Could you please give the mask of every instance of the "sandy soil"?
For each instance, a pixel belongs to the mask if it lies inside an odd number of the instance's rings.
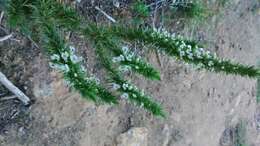
[[[250,146],[260,146],[260,129],[256,126],[260,124],[260,107],[256,102],[256,80],[234,76],[228,76],[201,71],[197,71],[174,60],[165,56],[160,56],[162,64],[160,66],[154,54],[149,54],[149,61],[161,70],[162,80],[157,82],[148,81],[137,77],[133,80],[139,87],[144,89],[160,102],[168,113],[167,119],[160,119],[152,116],[142,109],[129,104],[123,101],[117,106],[97,105],[80,97],[77,93],[69,90],[64,83],[60,74],[50,69],[42,51],[34,47],[24,39],[20,42],[12,41],[0,44],[0,68],[23,90],[35,101],[30,107],[23,107],[16,101],[1,102],[0,111],[2,117],[8,112],[18,111],[17,116],[4,118],[8,120],[0,120],[0,146],[19,146],[23,145],[34,146],[112,146],[116,145],[116,137],[134,127],[145,127],[148,132],[148,146],[234,146],[234,129],[239,122],[243,121],[246,128],[246,143]],[[198,39],[207,44],[211,51],[216,52],[219,56],[243,63],[255,65],[260,56],[260,3],[256,0],[236,0],[219,14],[211,18],[209,22],[200,27],[193,35],[194,39]],[[79,49],[79,53],[86,58],[89,65],[93,72],[99,74],[99,69],[92,57],[93,53],[90,46],[83,41],[78,40],[76,36],[72,36],[72,40]],[[187,34],[189,29],[184,29],[182,33]],[[14,105],[11,109],[3,105]],[[33,55],[23,54],[25,50]]]

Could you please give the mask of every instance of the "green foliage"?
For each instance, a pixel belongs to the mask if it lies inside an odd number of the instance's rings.
[[[134,15],[133,17],[133,21],[134,25],[140,25],[144,23],[145,17],[146,19],[149,15],[150,14],[148,6],[147,6],[143,0],[137,0],[133,3],[132,7],[132,11]]]
[[[165,117],[165,114],[162,109],[160,105],[153,101],[151,97],[147,95],[145,95],[144,91],[140,91],[137,87],[129,83],[128,81],[124,80],[123,75],[121,71],[119,71],[118,67],[113,60],[115,55],[120,55],[125,54],[129,51],[124,50],[124,51],[119,48],[120,43],[118,39],[114,39],[110,34],[108,34],[106,28],[100,28],[95,25],[90,24],[85,27],[83,35],[85,35],[87,39],[93,40],[93,44],[95,47],[97,56],[101,63],[107,71],[107,77],[110,84],[112,84],[112,88],[120,93],[121,93],[121,98],[128,100],[144,108],[149,111],[155,115]],[[145,62],[141,62],[144,64],[136,63],[140,67],[140,70],[134,70],[148,78],[155,79],[159,79],[159,73],[149,65]],[[135,61],[134,60],[126,62],[129,66],[129,64],[134,65]],[[151,72],[144,71],[147,67]],[[146,67],[142,69],[141,67]]]
[[[29,26],[33,25],[29,23],[31,23],[31,19],[32,7],[29,7],[32,5],[33,1],[34,0],[16,0],[18,1],[10,0],[6,0],[5,2],[8,7],[7,11],[8,19],[8,23],[11,28],[15,28],[19,27],[22,33],[28,34],[30,33],[29,29],[30,30]]]
[[[63,72],[65,80],[67,80],[69,86],[79,91],[82,95],[84,97],[100,103],[104,102],[109,103],[117,103],[117,101],[115,97],[105,89],[99,85],[99,83],[98,79],[94,77],[90,77],[87,73],[84,68],[81,64],[81,59],[76,56],[75,53],[75,48],[67,46],[64,40],[53,26],[55,26],[54,24],[50,25],[49,24],[45,24],[44,29],[45,38],[44,47],[49,53],[51,56],[51,61],[50,65],[53,69],[54,68]]]
[[[51,22],[55,21],[58,28],[59,27],[66,28],[71,30],[79,27],[81,18],[77,15],[76,11],[70,7],[65,5],[63,5],[54,0],[36,0],[35,3],[34,7],[35,7],[34,11],[35,15],[34,19],[43,19],[38,21],[39,22],[44,22],[48,21]],[[42,17],[37,17],[40,15]]]
[[[106,54],[108,47],[106,44],[102,44],[102,42],[96,42],[95,47],[96,45],[96,51],[101,63],[103,64],[106,69],[109,73],[109,79],[112,85],[113,85],[113,89],[121,93],[121,96],[119,96],[123,99],[129,100],[134,103],[146,109],[153,114],[159,116],[165,117],[165,114],[162,109],[160,105],[153,101],[150,96],[146,95],[145,95],[144,91],[140,91],[137,87],[131,84],[127,81],[123,79],[122,75],[120,75],[120,72],[114,67],[112,65],[111,59],[108,54]]]
[[[119,56],[117,56],[112,58],[112,61],[115,63],[119,63],[121,68],[119,69],[123,71],[125,70],[126,71],[130,70],[134,72],[138,73],[150,79],[155,80],[160,80],[160,73],[149,64],[145,62],[145,61],[141,59],[141,57],[135,55],[134,52],[131,52],[128,47],[129,46],[124,46],[123,45],[122,50],[117,51],[115,54]]]
[[[173,12],[178,14],[187,18],[192,18],[198,20],[202,20],[207,17],[209,13],[204,3],[200,0],[194,0],[196,1],[188,0],[177,0],[172,4],[172,8]]]
[[[210,71],[221,72],[228,74],[233,74],[255,78],[260,76],[260,71],[252,66],[247,66],[237,63],[233,63],[228,60],[224,60],[217,58],[215,54],[213,56],[209,51],[205,51],[200,45],[199,47],[196,42],[183,39],[183,38],[173,36],[165,30],[159,31],[161,30],[156,30],[156,31],[149,29],[144,30],[144,29],[132,27],[127,27],[115,26],[108,29],[109,33],[113,33],[119,37],[132,41],[138,40],[143,42],[148,45],[154,45],[158,49],[164,53],[175,58],[183,61],[190,64],[196,65],[196,67],[206,69]]]
[[[233,74],[251,77],[259,77],[260,73],[259,70],[253,67],[235,63],[228,60],[222,60],[211,54],[195,42],[186,40],[180,37],[174,36],[164,30],[152,30],[147,28],[127,27],[119,25],[117,26],[100,26],[86,20],[78,15],[76,11],[68,6],[63,5],[53,0],[9,0],[7,6],[8,20],[12,27],[18,29],[22,32],[27,31],[27,35],[31,37],[37,37],[37,43],[45,49],[50,59],[50,67],[51,67],[63,73],[65,79],[69,86],[80,92],[83,97],[98,103],[107,103],[114,104],[118,102],[115,96],[116,95],[146,109],[155,115],[165,117],[165,114],[160,105],[149,96],[125,79],[125,71],[131,71],[142,75],[147,78],[155,80],[159,80],[160,76],[159,72],[139,56],[129,49],[129,47],[124,45],[124,41],[140,41],[147,45],[153,45],[155,48],[163,53],[185,62],[210,71],[221,72],[228,74]],[[65,31],[71,31],[84,36],[93,43],[97,58],[106,71],[105,77],[108,80],[101,83],[83,67],[82,59],[76,55],[75,48],[68,45],[64,38]],[[148,16],[146,12],[148,10],[144,4],[136,5],[139,10],[135,10],[144,16]],[[108,84],[112,85],[112,89],[103,88]]]

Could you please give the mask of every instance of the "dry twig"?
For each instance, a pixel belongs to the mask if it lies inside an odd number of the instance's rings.
[[[13,35],[12,33],[3,37],[0,37],[0,42],[10,39]]]
[[[95,6],[95,9],[99,11],[108,19],[114,23],[116,23],[116,20],[112,17],[110,16],[105,12],[101,9],[99,7]]]
[[[16,95],[16,97],[20,100],[26,105],[28,105],[30,101],[30,99],[20,90],[7,79],[5,75],[1,72],[0,73],[0,82],[15,95]]]

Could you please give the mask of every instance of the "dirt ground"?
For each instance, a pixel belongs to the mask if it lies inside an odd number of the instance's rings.
[[[43,50],[33,46],[30,42],[17,35],[17,39],[0,43],[0,69],[20,88],[34,100],[33,104],[28,107],[24,107],[16,100],[0,101],[0,146],[115,146],[117,137],[134,127],[144,127],[147,131],[147,146],[235,146],[235,135],[237,125],[242,122],[245,128],[245,139],[247,146],[260,146],[260,107],[256,102],[256,80],[237,76],[229,76],[201,71],[197,71],[171,58],[160,55],[161,65],[159,65],[155,54],[149,54],[149,61],[161,70],[162,80],[154,82],[135,77],[134,82],[162,104],[168,114],[166,119],[155,118],[142,109],[121,101],[118,106],[102,105],[97,105],[80,97],[80,95],[70,90],[65,84],[60,74],[50,69]],[[221,57],[231,59],[238,62],[255,65],[260,57],[260,2],[256,0],[233,0],[231,5],[226,6],[220,13],[215,15],[193,32],[192,37],[206,44],[209,49]],[[78,53],[87,58],[88,68],[92,69],[93,73],[99,74],[99,67],[93,58],[93,53],[89,44],[72,35],[71,40],[78,49]],[[191,27],[181,30],[186,36],[190,36]],[[1,86],[0,93],[10,94]]]

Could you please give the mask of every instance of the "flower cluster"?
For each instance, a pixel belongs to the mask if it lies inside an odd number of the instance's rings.
[[[58,70],[63,72],[64,73],[68,73],[73,74],[74,77],[78,77],[80,73],[81,74],[85,74],[87,70],[86,69],[83,65],[80,65],[80,62],[84,61],[82,57],[78,57],[75,53],[75,49],[73,46],[69,46],[68,49],[62,50],[60,54],[54,54],[50,56],[51,61],[49,64],[50,67]],[[92,75],[89,76],[91,77],[85,77],[85,80],[90,83],[100,84],[100,80]],[[79,70],[77,71],[74,70],[72,71],[73,66],[80,66]],[[71,86],[73,85],[73,82],[66,81],[67,84]]]
[[[139,69],[139,66],[135,64],[136,65],[131,65],[129,64],[135,60],[138,61],[140,61],[140,57],[138,57],[133,53],[135,52],[130,51],[128,47],[129,46],[123,46],[121,50],[122,55],[121,53],[119,56],[117,56],[112,58],[112,62],[115,63],[120,63],[120,65],[119,70],[123,72],[125,72],[131,70],[132,68]]]
[[[165,38],[166,37],[174,39],[179,38],[181,39],[181,36],[179,35],[174,34],[176,33],[171,33],[166,30],[167,29],[162,28],[156,29],[158,28],[153,28],[153,31],[151,35],[154,37]],[[165,40],[168,41],[168,40],[169,39]]]
[[[135,98],[137,97],[137,95],[133,93],[130,92],[134,90],[138,90],[138,88],[137,87],[126,82],[124,83],[120,86],[124,92],[120,97],[123,99],[128,99],[129,98],[129,94],[131,94],[132,97]]]
[[[51,60],[50,66],[61,71],[62,71],[65,82],[68,86],[80,92],[83,97],[89,99],[95,102],[102,103],[108,103],[113,104],[117,103],[117,99],[106,89],[101,85],[99,80],[91,74],[87,73],[86,69],[82,65],[83,59],[77,56],[75,52],[75,48],[67,45],[64,39],[60,34],[60,32],[54,25],[45,24],[44,31],[45,36],[44,39],[44,48],[49,52],[50,56],[50,62]]]
[[[69,72],[70,70],[68,65],[66,64],[56,63],[50,62],[49,65],[50,67],[61,71],[64,72]]]
[[[75,48],[72,46],[70,46],[69,49],[68,49],[64,51],[60,52],[60,54],[53,54],[50,56],[51,62],[49,64],[51,68],[54,68],[62,71],[65,72],[65,73],[70,71],[69,65],[70,63],[75,64],[76,64],[82,61],[83,60],[82,57],[79,57],[75,55]],[[83,67],[81,68],[84,70],[86,70]]]
[[[160,73],[149,64],[143,60],[142,60],[140,56],[135,55],[135,53],[129,50],[128,46],[123,46],[120,51],[121,53],[116,55],[119,55],[117,56],[112,58],[112,62],[114,63],[118,63],[120,64],[119,69],[119,71],[124,72],[130,71],[130,70],[138,73],[146,77],[151,79],[158,80],[160,79]]]
[[[157,103],[153,102],[150,96],[146,95],[145,94],[144,90],[139,90],[136,86],[131,84],[126,81],[122,81],[121,79],[121,82],[117,83],[112,83],[112,86],[113,90],[117,90],[122,92],[122,94],[120,96],[121,99],[132,101],[135,105],[139,105],[142,109],[144,106],[144,108],[154,112],[155,113],[156,113],[163,116],[163,114],[160,107]]]
[[[217,59],[217,55],[215,54],[212,55],[210,52],[205,50],[204,48],[200,47],[196,44],[192,44],[191,42],[185,41],[183,39],[180,35],[176,36],[173,32],[173,34],[169,33],[166,29],[154,29],[154,32],[150,35],[153,37],[157,37],[163,39],[165,42],[169,43],[172,41],[174,42],[175,48],[177,48],[176,57],[180,59],[185,60],[189,62],[193,62],[197,60],[203,60],[201,59],[207,60],[207,63],[203,62],[204,63],[198,63],[197,66],[199,68],[205,68],[205,67],[209,68],[213,66],[214,66],[214,60],[218,60],[219,63],[222,61]]]
[[[134,41],[138,40],[142,42],[147,45],[153,45],[156,50],[161,50],[159,51],[169,56],[179,59],[185,63],[192,65],[198,66],[210,71],[218,72],[222,72],[228,74],[238,75],[251,77],[255,78],[260,76],[259,69],[252,66],[240,64],[241,63],[235,63],[230,60],[224,60],[216,57],[216,55],[212,55],[209,51],[205,51],[196,41],[188,40],[175,35],[168,32],[164,29],[154,29],[156,30],[138,28],[132,27],[128,28],[115,26],[117,27],[111,27],[110,32],[119,37],[121,37],[127,40]]]
[[[112,83],[112,90],[120,90],[124,92],[120,97],[123,99],[128,99],[129,95],[128,91],[129,92],[134,90],[138,90],[138,89],[137,87],[126,82],[124,82],[120,84],[114,83]],[[138,97],[134,94],[131,95],[135,98]],[[142,95],[144,95],[144,91],[142,89]]]

